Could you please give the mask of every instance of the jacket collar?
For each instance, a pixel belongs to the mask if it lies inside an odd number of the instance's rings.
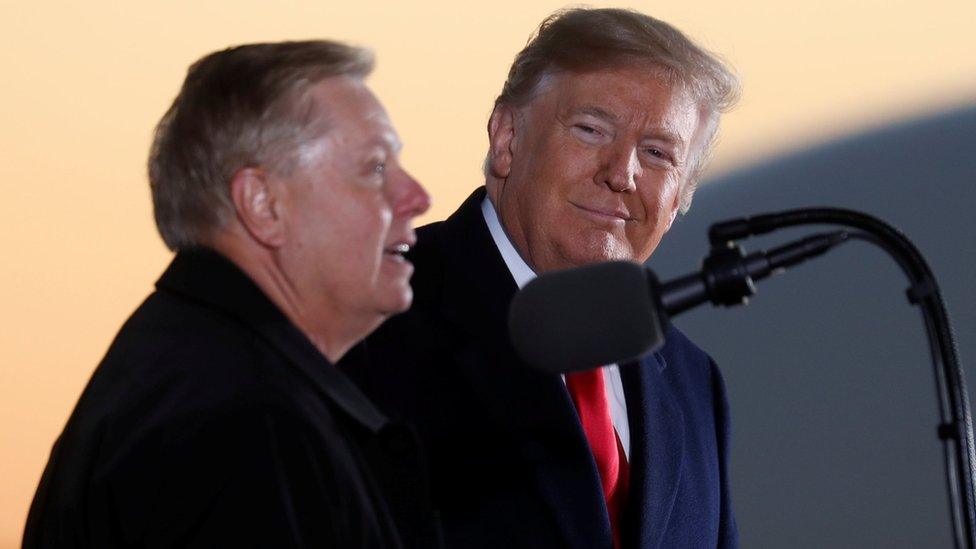
[[[473,338],[495,342],[508,341],[506,321],[509,301],[518,288],[489,232],[482,214],[480,205],[486,193],[483,187],[475,191],[443,224],[443,230],[439,231],[445,261],[444,294],[447,298],[442,300],[442,311],[448,319],[464,329]],[[471,314],[476,311],[481,314]]]
[[[509,304],[518,288],[488,230],[481,209],[486,190],[482,187],[474,192],[438,231],[444,264],[441,311],[448,321],[465,333],[465,344],[458,349],[455,359],[493,420],[498,431],[510,438],[521,458],[531,468],[539,489],[548,504],[568,546],[580,548],[608,547],[612,542],[596,465],[589,450],[570,397],[558,375],[533,371],[518,358],[509,342],[507,317]],[[603,514],[594,513],[594,509],[603,509]],[[592,474],[580,474],[588,468]]]
[[[351,419],[376,434],[389,422],[350,381],[330,363],[302,332],[297,329],[248,276],[233,263],[212,249],[199,248],[179,252],[156,284],[158,291],[171,293],[213,309],[227,316],[228,320],[240,323],[261,337],[288,359],[288,363],[295,368],[315,386],[321,394],[331,401]]]

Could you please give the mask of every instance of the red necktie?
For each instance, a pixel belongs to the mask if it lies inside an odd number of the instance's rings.
[[[626,494],[629,469],[625,453],[613,426],[606,394],[603,368],[597,368],[590,370],[565,375],[567,388],[576,407],[599,472],[612,529],[615,547],[620,547],[620,518]]]

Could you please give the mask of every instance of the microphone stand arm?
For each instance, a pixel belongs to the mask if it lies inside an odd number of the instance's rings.
[[[746,304],[755,291],[755,282],[782,272],[787,268],[822,254],[849,239],[852,235],[845,230],[829,233],[821,233],[798,240],[768,251],[755,252],[746,256],[741,247],[730,242],[724,245],[714,247],[709,255],[704,259],[701,270],[661,284],[651,276],[652,295],[656,296],[659,310],[665,312],[667,317],[672,317],[707,301],[717,306],[730,306]]]
[[[863,239],[878,245],[892,256],[912,283],[906,293],[910,303],[919,306],[924,320],[935,375],[940,417],[937,433],[943,444],[952,527],[956,548],[976,549],[976,453],[974,447],[972,420],[966,386],[945,304],[933,273],[920,252],[904,234],[879,219],[860,212],[833,208],[793,210],[730,220],[713,225],[709,231],[713,252],[704,262],[702,271],[658,286],[662,293],[661,306],[672,316],[706,300],[726,306],[743,303],[754,291],[751,272],[762,274],[764,270],[762,254],[745,256],[733,241],[791,226],[822,224],[846,226],[858,231],[815,236],[808,246],[827,246],[820,253],[831,247],[825,240],[843,241],[849,238]]]

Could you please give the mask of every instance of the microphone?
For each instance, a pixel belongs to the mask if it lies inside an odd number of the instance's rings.
[[[564,373],[591,369],[600,365],[633,360],[663,345],[666,322],[653,290],[656,284],[653,273],[638,263],[615,261],[544,274],[529,282],[512,300],[509,312],[509,329],[511,341],[521,358],[536,369],[552,373]]]
[[[602,365],[635,360],[663,346],[669,318],[709,301],[716,305],[731,306],[745,303],[755,292],[754,281],[763,279],[826,251],[848,239],[846,230],[814,235],[770,250],[745,255],[739,246],[732,244],[717,247],[704,259],[701,270],[662,284],[651,270],[640,264],[626,261],[613,261],[544,274],[530,281],[512,300],[509,312],[510,339],[518,355],[533,368],[552,373],[565,373],[591,369]]]

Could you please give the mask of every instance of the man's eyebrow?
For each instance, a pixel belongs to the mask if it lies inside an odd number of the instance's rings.
[[[607,121],[614,122],[619,118],[616,115],[602,108],[595,106],[583,106],[577,108],[572,111],[572,114],[581,114],[590,115]]]
[[[685,143],[685,139],[679,134],[672,129],[661,126],[649,129],[645,136],[644,139],[658,139],[679,147],[684,147]],[[618,116],[611,112],[598,106],[585,105],[571,110],[571,115],[589,115],[610,122],[617,122]]]
[[[645,135],[644,139],[658,139],[679,147],[683,147],[685,144],[685,140],[681,135],[669,128],[665,127],[656,127],[649,130]]]
[[[400,153],[403,148],[403,144],[398,135],[392,132],[385,132],[372,141],[374,145],[387,149],[394,153]]]

